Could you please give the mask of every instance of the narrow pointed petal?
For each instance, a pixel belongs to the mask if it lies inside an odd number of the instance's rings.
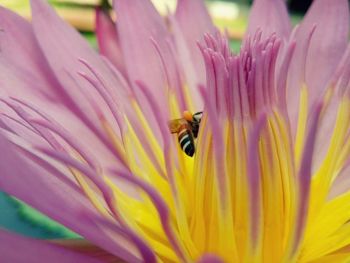
[[[71,111],[66,109],[64,105],[64,97],[62,93],[62,88],[56,77],[51,70],[44,55],[41,51],[34,34],[33,29],[31,24],[16,14],[4,8],[0,7],[0,40],[1,51],[0,62],[0,83],[1,87],[0,94],[1,98],[14,97],[18,99],[29,101],[37,107],[43,109],[48,113],[54,113],[55,119],[65,126],[74,127],[77,134],[82,134],[82,125],[69,125],[73,123],[80,123]],[[13,118],[13,113],[2,102],[0,106],[2,113],[6,113]],[[23,137],[32,141],[28,136],[28,132],[22,132]],[[83,132],[84,136],[89,133]]]
[[[248,161],[249,159],[247,170],[248,179],[250,191],[250,198],[251,206],[250,210],[252,220],[251,224],[250,241],[250,245],[253,253],[257,253],[258,244],[261,233],[262,209],[262,204],[260,200],[262,199],[261,186],[261,172],[259,166],[259,140],[263,129],[266,124],[266,116],[262,115],[258,120],[251,132],[249,136],[248,143]]]
[[[87,117],[92,121],[98,121],[97,117],[83,92],[80,90],[83,86],[84,92],[91,96],[98,105],[103,105],[97,93],[87,85],[85,80],[78,76],[78,72],[83,72],[87,71],[86,67],[78,59],[82,59],[88,62],[98,73],[105,83],[106,87],[109,91],[114,90],[116,86],[120,86],[120,82],[114,76],[98,54],[92,48],[84,38],[73,28],[62,20],[55,12],[46,1],[38,0],[31,0],[32,14],[32,23],[35,35],[40,47],[44,54],[48,62],[50,67],[63,87],[68,100],[73,100],[77,107],[76,111],[84,112]],[[119,89],[118,96],[124,95],[122,89]]]
[[[96,9],[96,34],[100,52],[103,56],[107,57],[121,73],[125,74],[125,69],[123,57],[121,50],[119,37],[117,32],[115,23],[114,23],[109,15],[104,11],[100,9]]]
[[[316,30],[312,40],[308,57],[306,72],[306,82],[309,84],[311,91],[319,94],[334,72],[347,47],[349,35],[349,5],[347,0],[318,0],[313,2],[313,4],[307,14],[301,26],[300,31],[297,37],[301,39],[306,32],[314,25],[316,25]]]
[[[294,232],[294,236],[292,242],[291,252],[290,256],[293,257],[297,255],[297,251],[301,248],[301,241],[305,232],[306,223],[307,218],[307,214],[309,207],[310,194],[312,174],[312,168],[315,145],[317,133],[317,129],[319,125],[320,117],[323,106],[321,103],[315,106],[314,111],[310,116],[308,131],[306,138],[306,141],[304,146],[302,159],[298,174],[298,181],[300,192],[298,202],[297,214],[295,227]]]
[[[251,9],[249,19],[249,23],[246,35],[254,35],[257,29],[261,29],[265,38],[275,32],[278,37],[285,39],[288,38],[291,31],[291,25],[288,14],[285,2],[282,0],[255,0]]]
[[[2,88],[0,91],[0,95],[11,95],[20,94],[34,101],[43,102],[42,98],[44,97],[58,101],[58,96],[57,91],[59,84],[55,77],[49,69],[47,62],[38,45],[35,38],[32,27],[28,22],[18,15],[0,6],[0,41],[1,45],[0,68],[0,81]]]
[[[350,170],[350,160],[349,160],[347,165],[340,173],[336,179],[332,187],[328,196],[328,199],[332,199],[337,197],[348,192],[348,191],[350,187],[350,176],[349,178]]]
[[[1,97],[15,97],[20,100],[29,101],[33,105],[40,109],[45,109],[45,112],[55,117],[56,121],[60,122],[64,126],[72,127],[71,132],[90,137],[89,141],[94,143],[86,129],[76,117],[67,103],[63,90],[54,73],[51,71],[48,63],[38,44],[31,24],[16,14],[6,9],[0,7],[0,27],[3,31],[0,34],[0,44],[1,48],[0,65],[0,83],[1,87],[0,94]],[[7,112],[1,104],[1,112]]]
[[[134,261],[138,263],[137,254],[132,245],[127,248],[110,239],[103,231],[101,227],[92,218],[101,218],[85,196],[65,183],[52,173],[57,171],[53,170],[49,171],[44,168],[44,166],[38,164],[17,149],[0,133],[0,147],[6,154],[0,160],[0,168],[1,172],[0,177],[0,190],[16,197],[58,222],[69,228],[95,244],[116,255],[128,261]],[[116,237],[119,233],[114,233]]]
[[[296,33],[296,43],[297,41],[296,51],[292,67],[293,70],[290,75],[291,78],[299,78],[302,82],[304,77],[310,93],[310,106],[312,106],[315,100],[320,96],[322,96],[338,65],[346,49],[349,35],[349,5],[347,0],[315,0],[313,3]],[[308,38],[308,36],[316,25],[315,31],[312,37],[309,49],[307,55],[302,51],[305,42]],[[306,55],[307,57],[305,72],[300,72],[300,65]]]
[[[178,59],[181,64],[183,68],[183,74],[185,79],[184,81],[193,99],[194,109],[203,109],[203,103],[201,98],[198,94],[198,84],[200,83],[204,84],[206,80],[206,76],[203,71],[203,59],[201,58],[195,61],[192,57],[196,54],[191,52],[199,52],[195,49],[191,51],[183,33],[182,32],[178,22],[173,18],[175,17],[171,16],[169,18],[172,24],[172,31],[174,35],[174,38],[178,54]],[[195,66],[197,63],[197,67]]]
[[[186,68],[188,62],[193,63],[193,73],[196,77],[196,85],[205,84],[206,78],[205,73],[205,69],[201,53],[196,42],[203,42],[204,34],[212,34],[216,31],[203,0],[194,0],[190,1],[186,0],[179,0],[177,6],[176,12],[174,17],[177,24],[175,26],[179,28],[179,32],[174,31],[175,38],[183,38],[184,42],[184,46],[180,46],[181,39],[176,39],[178,50],[181,55],[181,61]],[[185,60],[187,53],[189,56],[188,61]]]
[[[59,17],[46,1],[38,0],[31,0],[32,12],[32,23],[36,39],[48,62],[49,66],[61,84],[64,95],[64,101],[70,111],[78,117],[79,123],[73,123],[74,130],[78,128],[86,130],[86,134],[93,135],[88,139],[84,138],[84,141],[92,141],[91,147],[97,146],[102,151],[98,154],[100,161],[109,160],[113,160],[112,154],[116,156],[115,150],[107,137],[101,124],[101,115],[111,123],[115,123],[106,103],[103,100],[96,89],[85,79],[78,72],[85,72],[90,76],[98,80],[98,84],[103,86],[107,93],[111,95],[116,103],[116,107],[129,106],[123,98],[127,97],[127,87],[121,83],[120,78],[116,76],[99,55],[78,32]],[[79,134],[85,136],[84,131]]]
[[[143,81],[152,91],[152,93],[158,97],[164,95],[166,88],[163,73],[158,69],[162,68],[159,56],[151,39],[152,37],[161,50],[167,50],[166,41],[169,37],[165,23],[149,0],[144,1],[140,0],[125,1],[123,0],[114,0],[114,7],[117,17],[117,28],[120,39],[121,46],[124,58],[128,58],[125,62],[126,69],[130,82],[134,85],[136,81]],[[168,63],[168,57],[164,60]]]
[[[35,263],[44,263],[48,262],[57,263],[73,263],[77,262],[96,263],[100,263],[105,262],[92,257],[79,253],[71,251],[58,245],[48,243],[48,242],[36,240],[20,236],[16,234],[10,233],[4,230],[0,229],[0,249],[1,259],[3,262],[22,263],[20,262]]]

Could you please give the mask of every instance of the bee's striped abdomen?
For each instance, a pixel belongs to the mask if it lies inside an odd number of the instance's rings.
[[[183,125],[180,130],[178,135],[178,139],[180,146],[185,153],[189,156],[191,157],[194,155],[195,151],[195,146],[193,136],[191,130],[186,126],[188,125]]]

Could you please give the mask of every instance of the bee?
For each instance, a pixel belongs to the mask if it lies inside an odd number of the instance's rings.
[[[188,110],[183,113],[183,118],[171,120],[169,123],[169,126],[171,133],[177,133],[178,137],[178,141],[182,150],[189,156],[192,157],[195,152],[195,146],[194,139],[196,139],[198,135],[200,123],[201,121],[203,112],[198,112],[192,115]]]

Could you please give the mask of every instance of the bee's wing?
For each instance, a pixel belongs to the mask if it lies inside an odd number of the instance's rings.
[[[187,124],[187,121],[185,119],[181,118],[182,119],[176,119],[169,121],[168,125],[171,132],[172,133],[178,133],[181,126],[184,126],[182,125]]]

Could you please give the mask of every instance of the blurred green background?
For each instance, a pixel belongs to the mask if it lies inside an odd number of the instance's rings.
[[[38,238],[73,238],[78,236],[28,206],[4,193],[0,192],[0,226],[22,234]],[[241,39],[244,33],[247,23],[250,1],[241,0],[233,1],[214,1],[207,1],[208,7],[216,25],[222,29],[227,27],[231,40],[231,46],[233,50],[237,52],[240,47]],[[61,16],[75,27],[79,29],[92,46],[96,48],[96,40],[93,32],[94,26],[94,8],[101,3],[99,0],[50,0],[49,2],[53,5]],[[30,14],[29,5],[29,0],[0,0],[0,5],[7,7],[17,12],[23,16],[29,19]],[[294,24],[299,21],[303,14],[310,4],[311,0],[293,0],[288,2],[288,6],[293,12],[292,20]],[[160,12],[165,12],[164,3],[166,3],[172,10],[175,6],[175,0],[152,0]]]

